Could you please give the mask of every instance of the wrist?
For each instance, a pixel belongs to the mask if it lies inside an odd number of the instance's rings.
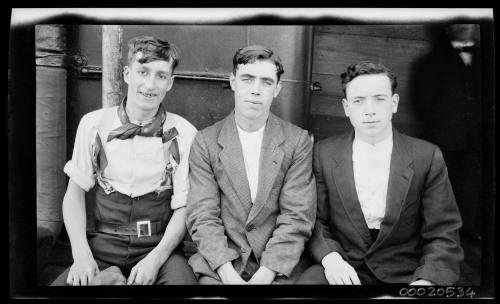
[[[321,261],[321,263],[325,269],[331,262],[333,262],[342,261],[343,259],[341,255],[337,252],[331,252],[326,255],[325,255]]]
[[[94,259],[93,258],[93,255],[89,247],[87,246],[84,246],[80,247],[72,247],[72,255],[74,262],[81,260],[87,260],[90,258]]]
[[[219,276],[223,282],[227,280],[228,278],[233,272],[236,273],[231,263],[232,262],[226,262],[217,268],[217,270],[216,270]]]

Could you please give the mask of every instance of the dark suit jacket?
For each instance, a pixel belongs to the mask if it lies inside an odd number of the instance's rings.
[[[286,276],[290,275],[305,248],[305,242],[311,237],[316,211],[316,194],[315,181],[312,172],[312,143],[306,131],[271,114],[268,119],[264,132],[261,155],[258,190],[255,201],[252,205],[242,152],[233,112],[223,120],[199,132],[192,145],[190,155],[190,189],[187,201],[187,224],[188,230],[199,251],[188,260],[195,273],[209,276],[219,279],[214,270],[230,260],[237,271],[241,276],[252,251],[261,265]]]
[[[318,209],[315,227],[309,248],[315,260],[319,263],[326,254],[336,251],[356,269],[364,262],[377,278],[388,283],[409,283],[417,279],[427,279],[439,284],[447,285],[455,283],[459,277],[459,265],[463,258],[463,252],[459,242],[458,230],[461,226],[461,219],[447,174],[446,166],[440,148],[428,142],[404,135],[394,129],[393,136],[393,149],[391,158],[386,210],[377,239],[372,239],[358,200],[354,180],[352,156],[352,144],[354,132],[326,139],[317,143],[315,147],[313,160],[318,192]]]

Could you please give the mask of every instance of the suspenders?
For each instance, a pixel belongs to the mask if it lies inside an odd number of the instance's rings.
[[[105,191],[108,194],[114,191],[113,187],[101,176],[108,163],[104,148],[106,144],[108,135],[111,129],[112,124],[117,111],[117,106],[113,107],[108,107],[103,109],[101,120],[97,126],[97,131],[94,145],[92,151],[92,160],[94,169],[98,183]],[[174,188],[172,178],[176,168],[180,162],[180,156],[177,138],[177,135],[163,143],[164,158],[166,165],[162,181],[159,188],[154,191],[158,194],[165,190]],[[163,132],[175,126],[168,124],[171,123],[168,119],[163,126]]]

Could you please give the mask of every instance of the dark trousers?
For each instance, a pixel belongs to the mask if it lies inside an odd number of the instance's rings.
[[[329,283],[324,273],[324,267],[319,264],[315,264],[304,271],[295,284],[302,285],[328,285]],[[359,279],[362,285],[380,285],[385,283],[375,277],[365,264],[364,262],[356,271]]]
[[[127,278],[132,268],[158,245],[163,236],[163,232],[171,216],[173,212],[170,207],[170,201],[173,190],[167,190],[157,194],[153,192],[140,197],[132,198],[117,191],[107,194],[99,185],[96,190],[96,205],[93,211],[96,220],[100,222],[126,226],[134,225],[139,221],[147,220],[152,221],[161,221],[165,223],[165,227],[160,227],[161,233],[155,233],[150,236],[142,237],[135,235],[128,235],[109,233],[97,230],[87,232],[88,244],[98,265],[100,271],[115,265],[120,271]],[[177,248],[172,253],[170,257],[159,270],[156,284],[196,284],[196,279],[181,250]],[[51,285],[66,285],[66,279],[70,269],[66,269]]]
[[[197,282],[191,268],[188,264],[181,250],[178,248],[172,252],[172,253],[165,263],[159,269],[155,285],[195,285]],[[50,286],[67,286],[66,282],[70,268],[69,266]],[[100,260],[96,259],[96,262],[100,271],[102,271],[114,265],[109,264]],[[129,267],[119,267],[122,273],[127,279],[131,269],[135,265],[130,265]]]

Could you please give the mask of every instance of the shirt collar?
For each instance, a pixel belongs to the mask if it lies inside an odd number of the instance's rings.
[[[371,153],[375,152],[379,152],[390,155],[392,153],[393,141],[393,133],[391,128],[390,133],[390,135],[385,139],[375,144],[371,144],[364,141],[355,136],[353,143],[353,152],[362,152]]]

